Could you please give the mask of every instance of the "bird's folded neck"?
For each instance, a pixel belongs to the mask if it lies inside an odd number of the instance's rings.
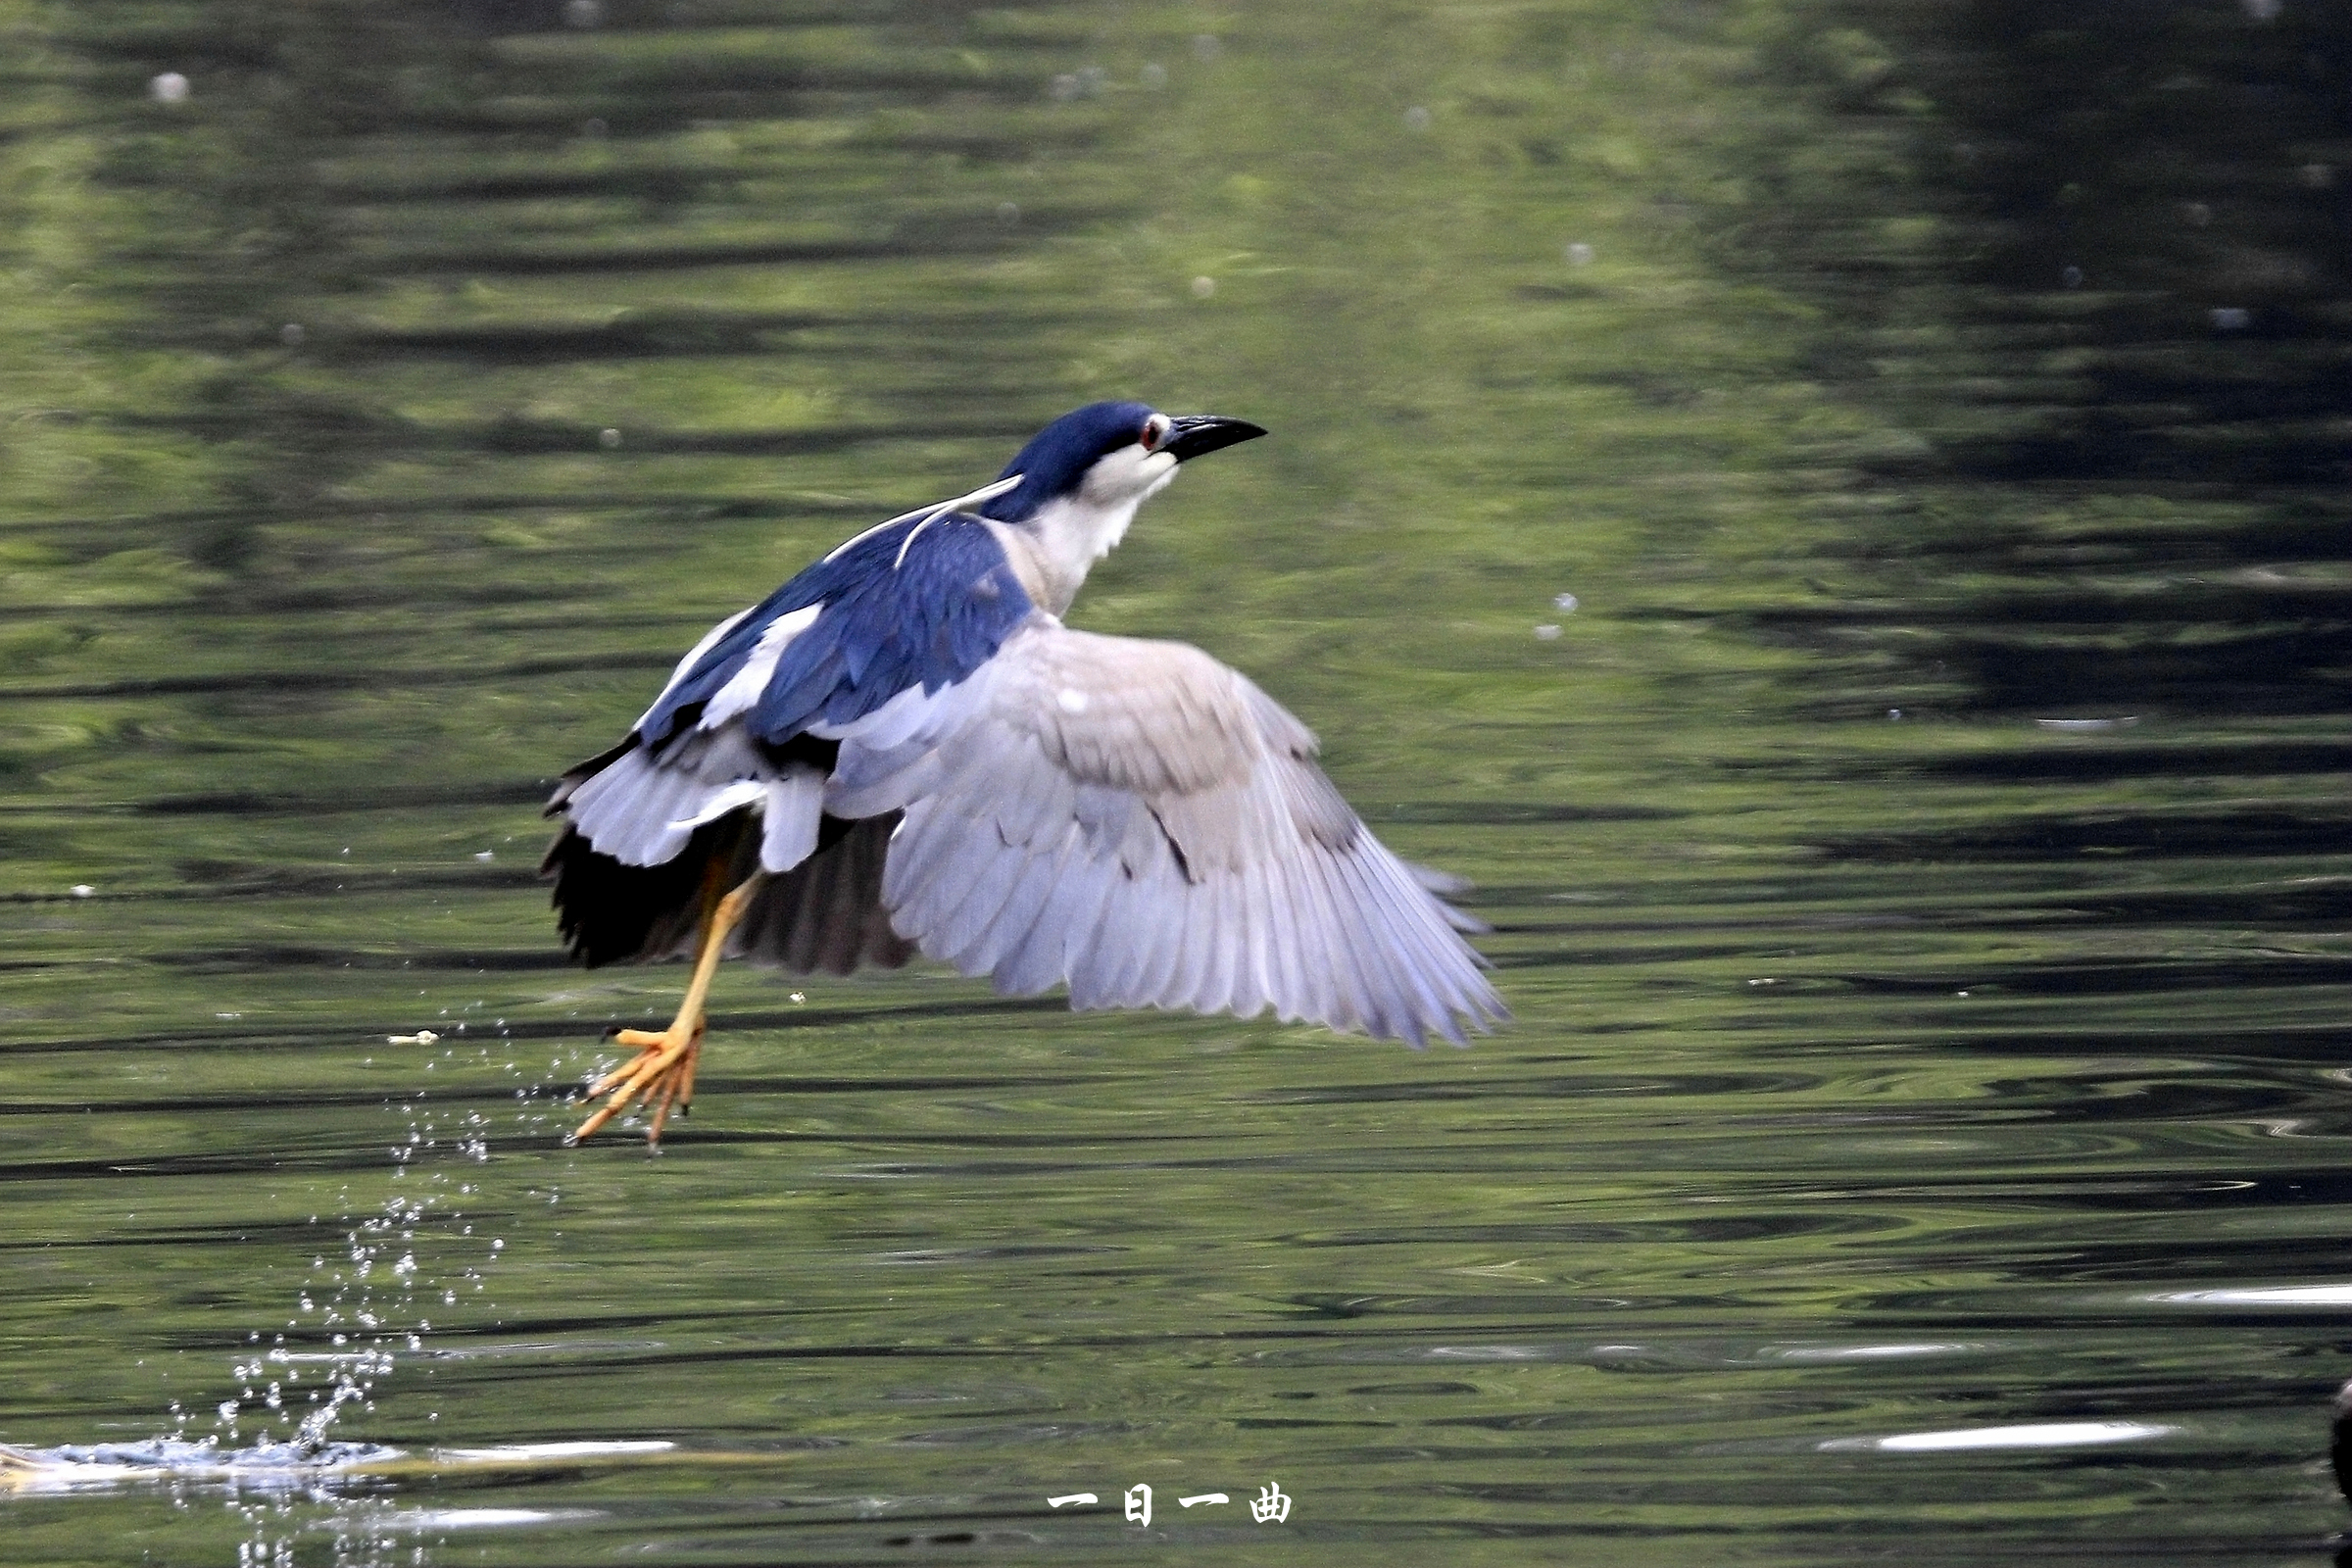
[[[1094,564],[1116,546],[1131,524],[1142,495],[1103,505],[1081,496],[1052,501],[1019,524],[991,523],[1025,589],[1039,607],[1057,616],[1065,612]]]

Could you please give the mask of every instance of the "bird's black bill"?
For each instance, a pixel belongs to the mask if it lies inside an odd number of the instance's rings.
[[[1168,453],[1180,462],[1268,434],[1264,428],[1249,421],[1212,415],[1172,416],[1169,434],[1159,449]]]

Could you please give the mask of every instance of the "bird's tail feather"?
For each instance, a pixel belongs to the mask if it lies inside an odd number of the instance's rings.
[[[693,956],[705,911],[716,897],[748,878],[759,866],[761,836],[760,817],[742,810],[697,828],[682,853],[658,866],[631,866],[596,850],[568,823],[548,851],[541,872],[552,877],[560,929],[575,957],[588,966]],[[728,944],[728,955],[794,972],[847,974],[861,966],[899,968],[914,954],[914,946],[894,932],[880,895],[883,862],[899,813],[852,821],[825,816],[816,852],[788,872],[770,876],[747,907]]]
[[[577,829],[566,823],[547,852],[541,870],[555,881],[553,900],[561,932],[575,958],[588,966],[693,956],[704,915],[712,900],[753,873],[759,864],[760,819],[745,811],[697,828],[680,854],[659,864],[636,867],[597,851]]]

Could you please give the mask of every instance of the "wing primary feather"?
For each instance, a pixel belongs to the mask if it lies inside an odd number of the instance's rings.
[[[1067,854],[1077,868],[1072,874],[1083,880],[1063,910],[1058,956],[1054,959],[1060,974],[1066,978],[1074,1006],[1089,1008],[1110,1005],[1108,966],[1119,948],[1111,925],[1110,897],[1118,877],[1116,865],[1087,852],[1083,828],[1074,829]]]
[[[1195,882],[1183,863],[1171,853],[1169,866],[1186,913],[1184,956],[1173,982],[1177,999],[1172,1004],[1205,1012],[1220,1010],[1215,989],[1221,963],[1231,945],[1231,936],[1222,919],[1230,878],[1215,874]]]
[[[916,938],[928,956],[954,964],[967,939],[957,933],[953,921],[960,907],[973,897],[996,848],[996,834],[961,813],[945,809],[926,820],[916,841],[893,853],[906,853],[927,871],[918,890],[893,904],[905,929]]]
[[[1083,896],[1082,867],[1074,865],[1070,848],[1078,833],[1072,824],[1059,842],[1041,850],[1032,845],[1033,861],[1029,880],[1043,885],[1044,896],[1036,899],[1015,931],[1011,918],[1001,919],[999,929],[1003,933],[993,974],[999,989],[1009,995],[1032,995],[1068,978],[1068,965],[1063,960],[1063,949],[1072,904]]]
[[[1294,971],[1295,989],[1284,1001],[1291,1020],[1319,1020],[1333,1014],[1337,983],[1322,941],[1322,913],[1314,892],[1306,862],[1313,849],[1291,838],[1291,852],[1279,859],[1290,921],[1286,930],[1287,946]]]
[[[1368,967],[1377,978],[1390,1029],[1417,1048],[1425,1043],[1426,1030],[1422,1008],[1417,1005],[1407,983],[1406,954],[1400,952],[1380,918],[1382,900],[1371,873],[1370,858],[1359,853],[1341,857],[1342,869],[1353,896],[1354,913],[1362,938]]]
[[[1059,847],[1032,845],[1022,854],[1020,871],[1002,906],[980,938],[985,964],[1000,991],[1009,994],[1034,994],[1062,978],[1054,973],[1034,981],[1021,961],[1041,926],[1054,923],[1051,908],[1064,878]]]
[[[890,848],[883,883],[883,900],[908,922],[900,928],[910,931],[917,907],[942,868],[942,858],[934,845],[946,834],[945,824],[960,820],[960,813],[936,798],[924,798],[908,805]]]
[[[1318,1018],[1327,1008],[1318,970],[1306,959],[1302,934],[1308,912],[1298,879],[1298,855],[1294,852],[1270,858],[1267,870],[1275,893],[1275,915],[1272,919],[1272,948],[1275,952],[1275,984],[1272,989],[1276,1016],[1289,1023],[1303,1018]]]
[[[1250,880],[1246,863],[1219,877],[1227,890],[1221,901],[1225,908],[1215,928],[1221,936],[1210,971],[1210,992],[1218,1011],[1245,1018],[1252,1013],[1246,1002],[1256,993],[1251,977],[1255,920],[1250,898]]]
[[[1249,914],[1242,952],[1244,962],[1236,977],[1235,1010],[1238,1016],[1253,1017],[1269,1008],[1274,995],[1278,932],[1271,886],[1271,864],[1254,859],[1244,867],[1243,907]]]
[[[1405,947],[1408,965],[1401,972],[1409,980],[1426,1026],[1458,1047],[1468,1044],[1465,1020],[1475,1024],[1479,1015],[1464,983],[1476,983],[1475,967],[1467,959],[1467,952],[1442,916],[1443,905],[1420,886],[1401,862],[1382,848],[1368,869],[1368,878]]]
[[[1466,969],[1461,947],[1440,915],[1441,905],[1413,881],[1403,864],[1367,833],[1358,843],[1357,879],[1367,897],[1368,908],[1393,956],[1392,973],[1405,1002],[1426,1032],[1432,1029],[1457,1044],[1465,1043],[1457,1013],[1467,1010],[1457,982]]]
[[[1460,965],[1453,939],[1438,918],[1436,902],[1413,883],[1399,861],[1368,835],[1359,843],[1361,878],[1380,925],[1396,954],[1398,974],[1411,983],[1416,1007],[1424,1015],[1449,1016],[1452,1009],[1449,991],[1442,989],[1450,971]]]
[[[1061,841],[1034,842],[1025,847],[1023,875],[986,936],[992,951],[992,972],[1008,987],[1016,970],[1035,966],[1022,961],[1045,931],[1054,933],[1056,949],[1061,917],[1056,907],[1063,900],[1068,882],[1067,850],[1075,828],[1065,827]],[[1048,979],[1016,988],[1026,994],[1062,980],[1061,966],[1054,964]]]
[[[1183,942],[1155,1000],[1160,1006],[1189,1008],[1196,1011],[1210,1010],[1201,1004],[1219,939],[1214,927],[1215,898],[1214,889],[1180,883],[1182,893],[1180,928]]]
[[[1128,936],[1113,974],[1109,1001],[1112,1005],[1139,1006],[1153,1004],[1152,976],[1170,962],[1170,949],[1180,944],[1177,910],[1158,911],[1152,907],[1143,876],[1122,866],[1120,879],[1112,886],[1111,901],[1117,916],[1116,923]]]
[[[1150,1004],[1143,989],[1145,971],[1155,959],[1154,944],[1164,945],[1169,939],[1168,928],[1141,917],[1145,906],[1135,874],[1122,865],[1105,902],[1112,917],[1104,923],[1107,929],[1122,934],[1110,970],[1104,1004],[1130,1007]]]
[[[927,904],[923,943],[926,953],[968,974],[985,972],[986,964],[977,961],[979,940],[991,918],[1002,908],[1012,876],[1017,875],[1018,860],[1006,854],[989,824],[973,823],[966,837],[950,852],[953,858],[935,888],[940,896]]]
[[[956,915],[967,935],[956,964],[966,974],[986,974],[1001,983],[1000,965],[1007,926],[1018,925],[1024,932],[1023,912],[1033,919],[1038,902],[1051,891],[1041,878],[1052,871],[1050,860],[1034,859],[1020,848],[1000,844],[988,862],[975,897],[966,900]]]
[[[1175,998],[1197,958],[1198,925],[1191,885],[1176,873],[1172,858],[1156,859],[1136,886],[1146,896],[1138,912],[1154,925],[1164,918],[1169,939],[1148,952],[1147,963],[1137,987],[1142,1004],[1162,1007],[1182,1005]]]
[[[1337,1026],[1382,1035],[1376,986],[1371,983],[1361,961],[1359,933],[1353,927],[1350,901],[1344,895],[1340,864],[1335,857],[1326,854],[1312,855],[1307,863],[1313,867],[1321,894],[1327,954],[1343,1003],[1343,1023]]]
[[[1409,992],[1408,1002],[1421,1023],[1458,1045],[1466,1043],[1455,1015],[1460,1009],[1450,982],[1450,971],[1459,965],[1458,956],[1441,949],[1433,938],[1452,940],[1435,917],[1434,902],[1416,886],[1396,873],[1400,869],[1385,852],[1365,858],[1363,878],[1382,927],[1396,951],[1396,977]]]
[[[1258,954],[1262,944],[1262,910],[1254,897],[1250,866],[1246,862],[1229,875],[1235,922],[1221,968],[1222,1009],[1237,1017],[1248,1018],[1262,1010],[1262,988],[1258,980]]]

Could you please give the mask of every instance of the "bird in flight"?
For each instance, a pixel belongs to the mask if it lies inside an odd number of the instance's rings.
[[[669,1027],[614,1036],[637,1054],[588,1089],[602,1103],[571,1136],[583,1140],[635,1103],[657,1144],[668,1114],[690,1102],[710,986],[721,956],[742,956],[801,973],[902,966],[916,951],[1017,995],[1065,985],[1075,1009],[1147,1005],[1317,1022],[1419,1045],[1432,1033],[1457,1043],[1508,1015],[1462,933],[1483,928],[1440,898],[1460,885],[1401,860],[1377,842],[1315,764],[1315,736],[1245,676],[1187,644],[1086,634],[1060,620],[1092,565],[1121,540],[1138,509],[1191,460],[1267,433],[1241,418],[1165,415],[1134,401],[1080,407],[1044,427],[990,485],[868,528],[702,638],[621,743],[564,774],[547,808],[564,823],[545,859],[563,938],[585,964],[692,956],[692,979]]]

